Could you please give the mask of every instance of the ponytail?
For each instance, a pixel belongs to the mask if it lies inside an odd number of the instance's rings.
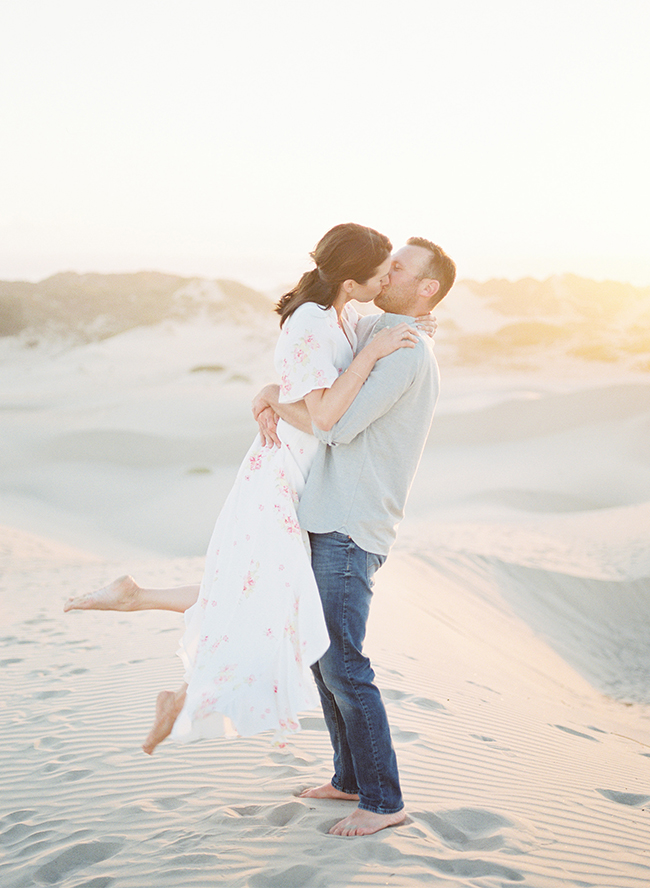
[[[345,223],[336,226],[326,233],[310,255],[317,267],[303,274],[296,287],[282,296],[274,308],[281,317],[280,327],[299,306],[306,302],[313,302],[325,308],[332,307],[344,280],[353,280],[361,284],[367,282],[391,253],[392,245],[388,238],[373,229],[353,223]]]

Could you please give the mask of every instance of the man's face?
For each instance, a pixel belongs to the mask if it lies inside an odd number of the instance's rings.
[[[409,315],[414,310],[418,297],[418,291],[422,278],[422,270],[428,260],[428,251],[423,247],[408,245],[401,248],[393,254],[388,284],[374,300],[375,305],[382,310],[391,313]]]

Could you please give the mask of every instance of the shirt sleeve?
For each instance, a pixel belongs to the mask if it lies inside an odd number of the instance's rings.
[[[338,377],[341,370],[336,366],[336,348],[334,323],[330,313],[314,304],[308,304],[299,307],[286,322],[282,330],[276,351],[276,364],[280,377],[279,403],[291,403],[302,400],[309,392],[318,389],[329,388]]]
[[[313,425],[314,435],[322,442],[329,445],[348,444],[372,423],[388,412],[414,382],[422,365],[424,343],[420,343],[416,349],[399,349],[378,361],[350,407],[330,431],[324,431]]]
[[[382,316],[380,312],[362,317],[360,317],[356,326],[357,343],[356,354],[368,343],[374,334],[374,330],[378,320]]]

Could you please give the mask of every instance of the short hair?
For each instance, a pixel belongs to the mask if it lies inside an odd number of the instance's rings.
[[[419,237],[412,237],[407,240],[407,245],[421,247],[425,249],[431,254],[420,276],[422,278],[430,278],[438,281],[440,286],[436,296],[436,304],[441,301],[453,286],[456,276],[456,265],[443,249],[429,240]]]

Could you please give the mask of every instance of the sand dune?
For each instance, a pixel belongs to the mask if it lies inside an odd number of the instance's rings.
[[[140,752],[159,688],[176,685],[182,670],[175,653],[182,620],[173,614],[62,613],[64,599],[129,571],[148,586],[198,581],[211,525],[255,430],[248,413],[248,398],[270,370],[264,332],[193,323],[127,331],[114,339],[56,351],[51,345],[27,352],[2,341],[0,504],[0,762],[2,777],[0,884],[5,888],[47,884],[83,888],[228,885],[242,888],[377,885],[491,888],[495,886],[645,888],[650,881],[647,841],[650,811],[650,546],[650,387],[638,373],[572,378],[544,371],[472,376],[443,365],[443,397],[397,545],[377,579],[368,643],[392,722],[409,816],[407,824],[363,840],[328,837],[327,828],[347,811],[346,803],[299,800],[298,790],[330,775],[330,746],[319,712],[305,714],[302,732],[281,752],[264,737],[161,746],[152,759]]]

